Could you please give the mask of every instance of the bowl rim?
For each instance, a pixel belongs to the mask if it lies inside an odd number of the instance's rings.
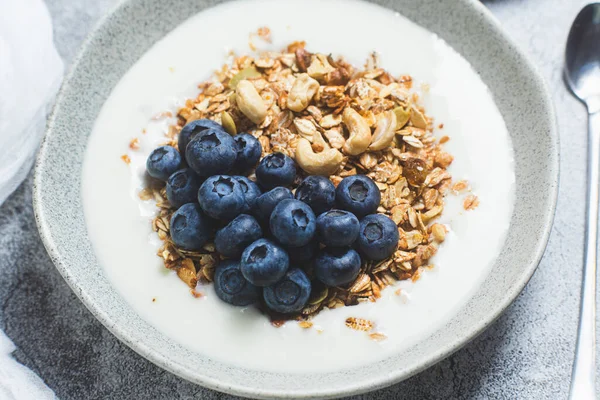
[[[36,159],[33,183],[33,207],[37,227],[45,248],[56,267],[69,286],[90,312],[115,336],[138,354],[159,366],[187,380],[211,389],[236,395],[260,398],[328,398],[360,394],[392,385],[410,377],[428,368],[451,355],[473,340],[497,320],[514,301],[530,280],[537,268],[546,249],[553,223],[557,204],[560,167],[560,145],[554,104],[547,86],[538,68],[527,55],[502,28],[500,23],[488,8],[476,0],[460,0],[476,10],[489,25],[490,29],[504,38],[520,61],[525,65],[540,88],[540,106],[546,109],[549,121],[549,144],[553,151],[549,156],[549,167],[548,175],[552,178],[548,190],[549,208],[543,216],[543,226],[529,264],[525,266],[518,280],[514,281],[506,295],[497,303],[497,307],[484,318],[469,328],[462,337],[455,339],[448,345],[431,354],[415,367],[406,371],[397,370],[380,377],[349,384],[340,390],[307,390],[302,392],[285,389],[271,389],[267,392],[232,383],[225,384],[216,378],[193,373],[157,352],[152,347],[141,341],[132,340],[124,327],[120,326],[78,284],[75,276],[65,264],[60,251],[57,246],[45,214],[45,205],[40,193],[43,183],[42,171],[48,155],[47,150],[49,139],[54,129],[57,116],[61,110],[61,104],[69,85],[79,66],[91,42],[111,16],[125,7],[132,0],[118,0],[98,21],[86,37],[72,61],[62,83],[46,125],[46,130]]]

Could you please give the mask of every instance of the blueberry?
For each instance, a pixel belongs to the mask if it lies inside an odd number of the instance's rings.
[[[258,183],[266,189],[271,189],[277,186],[288,186],[292,184],[296,176],[296,166],[294,161],[289,157],[281,153],[271,153],[263,158],[256,169],[256,175]]]
[[[236,180],[229,176],[223,175],[216,175],[207,179],[200,187],[198,194],[198,202],[206,214],[215,219],[230,220],[241,214],[246,206],[244,195],[241,186]]]
[[[241,270],[244,276],[248,281],[257,286],[267,286],[273,284],[283,277],[288,269],[289,263],[289,258],[287,252],[282,248],[276,244],[266,239],[259,239],[247,247],[243,252],[241,258]]]
[[[348,248],[337,248],[326,248],[322,250],[317,255],[314,262],[315,275],[320,281],[329,286],[341,286],[352,282],[357,276],[360,270],[361,264],[361,260],[359,255],[355,250]]]
[[[324,176],[309,176],[302,181],[295,192],[295,198],[308,204],[313,210],[316,215],[318,215],[333,208],[335,203],[335,187],[329,179]]]
[[[316,222],[317,236],[320,242],[328,246],[340,247],[341,246],[350,246],[357,239],[359,231],[359,220],[355,215],[347,211],[341,210],[332,210],[322,214],[318,217]]]
[[[307,204],[297,200],[289,199],[280,202],[273,211],[270,218],[270,226],[271,232],[278,241],[286,246],[293,247],[297,247],[302,246],[310,242],[314,236],[316,228],[316,219],[312,210]]]
[[[199,188],[201,184],[201,180],[195,172],[189,168],[188,168],[177,171],[168,178],[166,186],[166,192],[168,200],[173,207],[178,208],[184,204],[196,202]]]
[[[276,312],[284,314],[298,312],[305,306],[310,296],[311,290],[311,285],[310,281],[306,275],[302,270],[297,268],[289,270],[283,278],[274,284],[263,289],[263,296],[267,307]]]
[[[222,300],[230,304],[237,306],[248,306],[258,301],[261,292],[260,288],[253,285],[244,278],[240,270],[240,262],[227,260],[220,263],[216,269],[214,277],[214,286],[217,296]]]
[[[262,147],[259,141],[253,136],[247,133],[241,133],[234,137],[236,148],[236,152],[237,154],[235,164],[235,169],[238,171],[243,172],[255,167],[259,160],[262,153]]]
[[[357,246],[359,250],[364,257],[371,260],[382,260],[392,255],[396,250],[398,245],[399,237],[398,229],[395,223],[387,216],[380,214],[373,214],[367,216],[361,220],[359,234],[357,242]]]
[[[244,212],[249,212],[252,208],[256,202],[256,200],[262,193],[260,189],[257,184],[246,177],[242,176],[232,176],[239,183],[241,188],[244,195],[246,205],[244,208]]]
[[[293,199],[292,193],[289,189],[282,187],[277,187],[259,196],[256,200],[252,210],[253,215],[262,223],[268,225],[272,212],[279,202],[286,199]]]
[[[245,248],[262,237],[262,231],[260,226],[256,220],[251,216],[245,214],[241,214],[224,227],[217,232],[214,242],[217,252],[226,257],[239,257]]]
[[[312,259],[316,253],[318,249],[318,242],[312,241],[307,244],[299,247],[290,247],[286,248],[290,259],[290,262],[297,265],[298,264],[306,263]]]
[[[186,148],[191,139],[201,132],[208,129],[212,129],[223,130],[222,126],[212,120],[204,119],[199,120],[191,121],[183,127],[179,134],[178,141],[178,145],[179,151],[185,161]]]
[[[345,178],[341,181],[336,190],[336,199],[338,206],[342,209],[352,212],[359,218],[375,212],[380,204],[381,196],[379,189],[371,179],[363,175],[353,175]]]
[[[158,147],[151,152],[146,161],[146,168],[149,175],[154,178],[165,181],[175,172],[181,167],[181,156],[175,148],[167,145],[167,146]]]
[[[232,137],[227,133],[221,130],[213,129],[206,129],[194,137],[189,143],[186,150],[186,158],[187,162],[192,169],[201,176],[209,176],[226,173],[231,170],[236,158],[235,143]]]
[[[189,250],[200,250],[204,244],[208,241],[212,232],[212,224],[209,218],[203,213],[198,204],[193,203],[189,203],[180,207],[172,216],[170,222],[170,226],[171,238],[176,246]]]

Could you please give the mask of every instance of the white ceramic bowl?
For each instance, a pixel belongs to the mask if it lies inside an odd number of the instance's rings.
[[[324,398],[360,393],[389,385],[411,376],[454,352],[489,326],[519,294],[533,273],[544,251],[553,218],[557,192],[558,162],[558,141],[552,105],[541,78],[529,61],[505,35],[486,9],[478,1],[462,0],[441,2],[436,0],[377,0],[372,2],[397,11],[423,27],[437,34],[468,60],[489,88],[509,130],[514,149],[516,181],[516,201],[508,235],[502,251],[486,279],[459,314],[417,346],[392,355],[384,360],[356,368],[324,373],[275,373],[229,365],[190,350],[176,343],[142,319],[111,286],[93,251],[86,229],[81,197],[81,170],[88,139],[99,111],[118,81],[146,50],[188,17],[220,1],[192,1],[130,0],[123,2],[105,17],[85,43],[61,89],[37,162],[34,185],[34,203],[40,234],[50,255],[67,282],[95,316],[120,339],[140,354],[162,367],[189,380],[213,389],[246,396],[270,398]]]

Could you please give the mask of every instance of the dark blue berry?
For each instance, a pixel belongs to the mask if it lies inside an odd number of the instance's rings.
[[[289,199],[293,199],[293,194],[289,189],[282,187],[277,187],[261,195],[257,198],[252,210],[253,215],[257,218],[259,222],[268,226],[270,217],[274,209],[282,200]]]
[[[212,120],[204,119],[199,120],[191,121],[183,127],[179,134],[178,141],[178,145],[179,151],[183,159],[185,160],[186,148],[190,141],[198,134],[203,131],[207,129],[212,129],[223,130],[222,126]]]
[[[214,286],[217,296],[224,301],[235,306],[247,306],[256,303],[260,297],[261,289],[253,285],[244,278],[240,270],[239,262],[235,261],[227,260],[221,262],[216,269],[214,277]]]
[[[305,245],[313,239],[316,228],[316,218],[313,211],[307,204],[297,200],[291,199],[280,201],[273,211],[270,218],[270,230],[274,237],[281,243],[286,246],[293,247],[297,247]]]
[[[360,270],[361,264],[361,259],[359,255],[355,250],[348,248],[333,248],[326,248],[320,251],[315,258],[314,265],[315,275],[320,281],[329,286],[342,286],[355,280]]]
[[[359,230],[359,220],[355,215],[347,211],[341,210],[332,210],[322,214],[318,217],[316,222],[317,226],[317,237],[319,241],[327,246],[339,247],[352,245],[358,236]]]
[[[355,175],[344,178],[339,184],[336,190],[336,201],[339,208],[352,212],[359,218],[375,212],[379,206],[381,199],[381,195],[379,189],[376,185],[369,177],[362,175]]]
[[[287,252],[278,245],[266,239],[260,239],[249,245],[243,252],[241,259],[241,270],[245,278],[254,285],[263,287],[273,284],[283,277],[288,269],[289,263],[289,258]]]
[[[172,216],[170,222],[170,227],[171,239],[176,246],[189,250],[200,250],[204,244],[208,241],[212,232],[212,222],[202,211],[197,203],[189,203],[180,207]]]
[[[255,204],[256,200],[262,193],[262,192],[257,184],[246,177],[242,176],[233,176],[234,179],[238,181],[242,190],[245,199],[246,205],[243,212],[249,212]]]
[[[244,195],[240,183],[230,176],[222,175],[217,175],[209,178],[201,185],[198,194],[198,202],[206,214],[215,219],[230,220],[241,214],[246,206]]]
[[[290,270],[283,278],[274,284],[263,289],[263,297],[267,307],[276,312],[284,314],[298,312],[305,306],[310,296],[311,290],[311,285],[310,281],[306,275],[302,270],[296,268]]]
[[[255,171],[258,183],[263,187],[267,189],[271,189],[277,186],[289,186],[294,182],[296,175],[296,166],[294,161],[290,157],[278,152],[269,154],[262,159]]]
[[[166,186],[166,192],[168,200],[173,207],[178,208],[184,204],[196,202],[197,201],[198,191],[201,184],[201,179],[194,171],[189,168],[177,171],[168,178]]]
[[[153,150],[148,157],[146,163],[146,168],[149,175],[154,178],[165,181],[175,172],[181,167],[181,157],[178,151],[173,146],[162,146]]]
[[[302,181],[296,190],[295,194],[295,198],[308,204],[317,216],[324,212],[333,208],[335,204],[335,187],[329,179],[324,176],[309,176]]]
[[[198,174],[205,177],[229,172],[233,167],[236,158],[235,143],[232,137],[227,133],[221,130],[213,129],[206,129],[194,137],[189,143],[186,150],[186,160],[189,166]]]
[[[240,172],[244,172],[256,166],[262,153],[262,147],[259,141],[253,136],[247,133],[242,133],[235,136],[234,139],[236,147],[236,152],[237,154],[235,164],[235,169]]]
[[[307,244],[299,247],[286,247],[291,263],[295,265],[306,263],[312,259],[316,253],[319,247],[317,241],[312,241]]]
[[[226,257],[236,258],[240,256],[246,247],[262,237],[262,231],[260,226],[256,220],[251,216],[245,214],[241,214],[224,227],[217,232],[214,242],[217,252]]]
[[[360,228],[357,243],[357,247],[361,253],[366,259],[373,260],[382,260],[391,256],[396,250],[398,245],[399,237],[398,229],[395,223],[387,216],[380,214],[373,214],[367,216],[360,221]]]

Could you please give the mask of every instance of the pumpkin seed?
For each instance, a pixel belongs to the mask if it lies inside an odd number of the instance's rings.
[[[229,82],[229,89],[235,89],[238,83],[244,79],[257,78],[263,76],[253,65],[242,70],[232,77]]]
[[[408,108],[401,107],[403,106],[399,106],[393,109],[393,111],[396,116],[396,130],[403,128],[408,122],[411,116],[411,110],[407,107]]]
[[[234,136],[237,134],[237,130],[236,125],[233,119],[229,113],[227,111],[223,111],[221,114],[221,122],[224,129],[227,132],[231,135]]]
[[[324,286],[315,286],[308,301],[308,304],[312,305],[316,305],[321,303],[327,297],[329,292],[328,287]]]

